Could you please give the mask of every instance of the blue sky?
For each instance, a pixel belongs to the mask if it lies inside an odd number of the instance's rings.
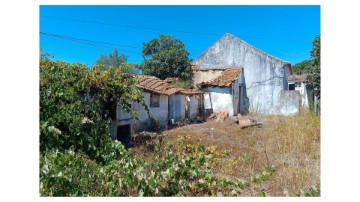
[[[80,63],[92,66],[100,54],[108,54],[115,48],[129,57],[127,62],[142,62],[141,50],[143,43],[155,38],[162,34],[168,34],[184,42],[186,48],[190,53],[190,58],[194,59],[220,38],[224,33],[230,33],[252,45],[276,57],[294,64],[309,58],[313,39],[320,34],[320,6],[293,6],[169,6],[83,6],[40,6],[40,33],[40,47],[44,52],[53,54],[55,59],[63,60],[72,63]]]

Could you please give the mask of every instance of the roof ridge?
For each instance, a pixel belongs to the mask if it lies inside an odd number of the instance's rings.
[[[216,44],[221,42],[222,41],[226,38],[231,38],[231,40],[236,40],[240,42],[240,43],[244,43],[247,47],[248,46],[259,53],[264,55],[275,60],[277,60],[286,64],[291,64],[290,62],[283,60],[272,55],[250,44],[236,36],[230,33],[225,33],[225,34],[221,36],[221,37],[208,47],[192,62],[191,61],[191,65],[198,65],[193,62],[195,61],[199,58],[203,57],[208,51],[210,49]]]

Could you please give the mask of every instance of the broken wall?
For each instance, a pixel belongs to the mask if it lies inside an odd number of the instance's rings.
[[[195,70],[197,71],[193,71],[193,82],[194,84],[198,84],[202,82],[206,82],[211,80],[221,75],[223,71],[224,70],[205,70],[207,71]]]

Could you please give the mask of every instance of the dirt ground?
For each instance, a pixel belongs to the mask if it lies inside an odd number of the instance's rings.
[[[179,137],[187,135],[189,144],[195,144],[200,138],[206,146],[216,146],[217,150],[226,150],[227,155],[221,159],[218,165],[214,166],[213,170],[217,176],[225,178],[236,178],[251,181],[255,175],[262,172],[265,167],[271,167],[277,171],[266,181],[259,184],[251,183],[251,186],[242,191],[242,196],[256,196],[260,191],[264,191],[269,196],[295,196],[299,194],[301,190],[306,191],[313,185],[320,184],[320,117],[309,114],[304,114],[297,116],[275,116],[253,115],[247,117],[263,122],[262,127],[254,127],[241,129],[236,122],[236,118],[227,118],[221,122],[210,121],[198,124],[193,124],[166,130],[162,132],[163,139],[170,141],[173,145],[177,145]],[[142,158],[151,160],[151,153],[147,150],[145,145],[136,145],[132,152]]]

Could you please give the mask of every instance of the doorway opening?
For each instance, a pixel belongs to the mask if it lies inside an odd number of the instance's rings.
[[[130,124],[126,125],[121,125],[117,127],[117,137],[116,135],[117,140],[121,142],[124,146],[125,148],[129,148],[130,147],[131,139],[131,129]]]
[[[289,85],[289,90],[295,90],[295,84],[290,84],[289,82],[288,87]]]
[[[238,101],[237,106],[238,104],[237,109],[237,114],[241,114],[241,86],[239,86],[238,97]]]

